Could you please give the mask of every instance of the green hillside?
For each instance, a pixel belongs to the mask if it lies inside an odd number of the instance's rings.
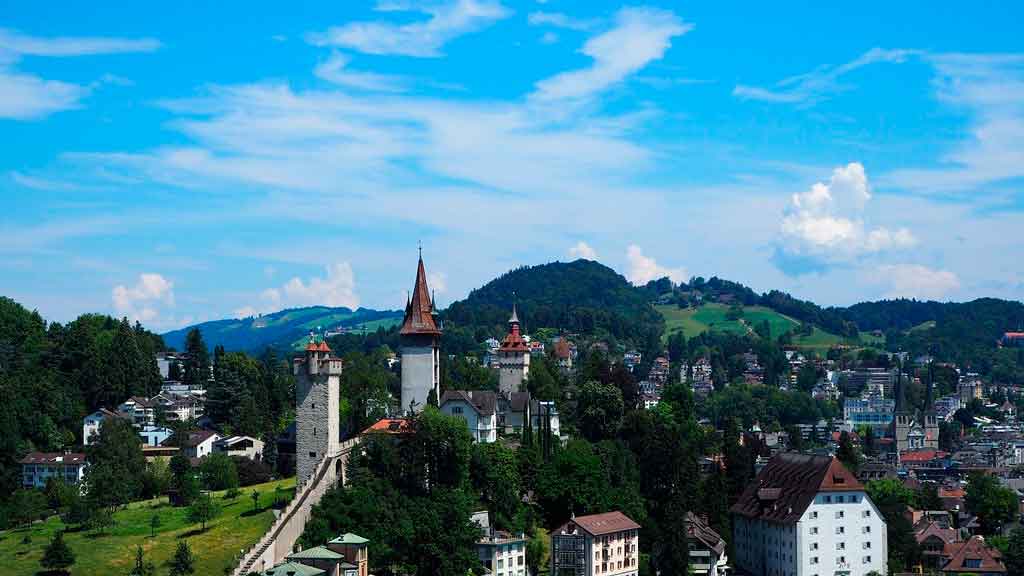
[[[727,332],[739,334],[752,333],[754,327],[764,321],[768,322],[773,338],[799,327],[801,322],[763,306],[743,306],[743,315],[735,319],[728,318],[730,306],[714,303],[708,303],[695,308],[680,309],[677,305],[658,305],[654,307],[665,320],[665,337],[681,329],[687,338],[709,331]],[[859,342],[843,338],[814,326],[811,335],[794,335],[793,342],[795,346],[807,348],[826,348],[843,343],[882,344],[866,334],[862,335]]]
[[[210,349],[220,344],[230,351],[260,352],[267,347],[282,349],[294,347],[304,339],[311,330],[334,330],[342,328],[348,331],[364,332],[390,328],[401,321],[402,311],[379,311],[361,308],[354,311],[347,308],[335,308],[320,306],[303,308],[291,309],[260,316],[241,319],[228,319],[208,322],[166,333],[162,336],[167,345],[179,350],[183,348],[185,337],[191,328],[198,328]]]
[[[188,509],[168,507],[166,498],[134,503],[114,514],[116,525],[103,534],[70,529],[56,516],[30,527],[0,532],[0,558],[4,559],[3,575],[30,576],[41,570],[39,562],[45,548],[57,531],[66,530],[65,541],[76,556],[76,563],[71,569],[71,575],[127,574],[133,566],[137,546],[142,545],[147,559],[156,565],[156,576],[166,576],[169,571],[167,564],[179,542],[187,541],[196,557],[196,575],[220,575],[226,566],[235,564],[235,555],[256,543],[273,522],[274,516],[271,506],[276,487],[280,485],[284,490],[282,497],[289,500],[294,492],[294,478],[243,488],[242,495],[233,501],[224,501],[222,492],[213,493],[222,507],[221,515],[208,524],[205,532],[199,532],[200,526],[187,521]],[[150,522],[154,514],[160,516],[161,524],[157,529],[155,537],[150,537]],[[251,494],[255,488],[260,494],[259,509],[254,514]],[[30,538],[30,543],[23,543],[26,536]]]

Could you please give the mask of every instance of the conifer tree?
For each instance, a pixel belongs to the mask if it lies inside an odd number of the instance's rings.
[[[67,545],[64,540],[64,532],[62,531],[56,533],[50,543],[45,550],[40,562],[41,566],[49,571],[66,574],[68,569],[75,563],[75,556],[73,552]]]

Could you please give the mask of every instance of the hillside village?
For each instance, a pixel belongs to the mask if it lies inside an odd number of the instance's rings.
[[[511,298],[503,335],[477,330],[476,352],[444,354],[447,325],[432,299],[422,258],[401,325],[376,335],[376,350],[339,354],[332,348],[367,342],[371,336],[311,334],[289,364],[294,409],[285,409],[277,431],[247,424],[246,410],[268,405],[234,389],[226,361],[245,361],[218,348],[211,363],[199,330],[190,334],[184,351],[156,351],[151,359],[161,383],[152,395],[131,395],[87,414],[80,421],[80,450],[29,451],[18,458],[21,479],[8,513],[16,526],[56,512],[64,522],[102,531],[115,511],[137,497],[165,496],[202,522],[216,517],[209,490],[230,490],[296,473],[296,496],[281,508],[261,541],[224,564],[234,574],[424,574],[441,568],[397,567],[402,553],[387,529],[370,527],[350,511],[339,517],[333,507],[368,490],[384,455],[424,449],[445,437],[463,449],[434,455],[468,476],[434,480],[470,494],[455,525],[465,526],[466,569],[505,576],[547,573],[606,574],[673,573],[679,561],[695,574],[816,574],[827,567],[850,575],[899,571],[1005,573],[1023,533],[1013,531],[1024,500],[1024,429],[1016,418],[1021,389],[927,354],[892,351],[850,340],[823,348],[795,345],[789,332],[772,339],[770,321],[746,330],[712,329],[691,336],[678,329],[655,341],[621,340],[601,331],[529,329],[532,300]],[[686,310],[712,304],[732,306],[734,321],[745,313],[732,297],[670,287],[648,304]],[[107,469],[142,475],[144,487],[115,499],[97,497]],[[577,482],[596,483],[617,492],[661,493],[666,500],[642,505],[625,498],[564,492]],[[1020,350],[1021,334],[1007,331],[992,348]],[[409,480],[428,502],[431,487],[413,466]],[[677,487],[649,485],[661,474],[688,474]],[[674,436],[687,445],[677,456],[659,442]],[[46,495],[38,505],[27,494]],[[374,556],[387,549],[387,563]],[[134,446],[117,445],[132,436]]]

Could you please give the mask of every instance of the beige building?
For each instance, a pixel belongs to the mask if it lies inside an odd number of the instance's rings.
[[[571,574],[575,576],[636,576],[638,572],[638,531],[641,526],[620,511],[576,517],[551,533],[551,574]]]

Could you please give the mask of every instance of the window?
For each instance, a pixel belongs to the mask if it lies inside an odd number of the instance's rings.
[[[818,550],[819,546],[817,542],[814,542],[810,544],[810,550],[814,551]]]
[[[863,562],[864,564],[868,564],[871,563],[871,556],[869,555],[863,557]]]
[[[314,402],[312,403],[311,404],[311,409],[315,410],[316,408],[316,403]]]
[[[864,512],[863,510],[862,516],[863,518],[867,518],[871,517],[871,511],[869,510],[865,510]]]
[[[836,558],[836,564],[838,565],[842,565],[846,564],[846,561],[845,556],[840,556]]]
[[[454,406],[452,409],[452,413],[461,415],[463,412],[463,408],[460,406]]]
[[[830,495],[826,495],[824,498],[824,502],[827,503],[831,503],[832,499]]]
[[[981,568],[982,559],[978,558],[966,558],[964,561],[964,567],[971,568]]]
[[[819,557],[815,556],[810,558],[810,564],[815,565],[819,563]]]
[[[836,519],[840,519],[844,518],[844,511],[840,510],[838,511],[836,511],[835,516]]]
[[[809,518],[813,520],[818,518],[818,513],[817,511],[813,511],[812,513],[811,511]]]
[[[864,526],[862,530],[862,532],[866,534],[871,532],[871,527],[869,526]]]
[[[845,534],[845,528],[842,526],[837,526],[835,532],[837,534]]]
[[[811,527],[810,530],[810,534],[815,535],[819,534],[818,533],[818,527]]]
[[[836,544],[836,550],[845,550],[845,542],[839,542],[837,543]]]
[[[317,436],[317,429],[315,426],[313,429],[313,435],[314,437]]]
[[[836,502],[839,503],[843,503],[844,501],[844,497],[843,495],[840,495],[836,496]]]
[[[865,549],[871,549],[871,542],[869,541],[867,541],[863,543],[862,548]]]
[[[316,458],[317,453],[315,452],[309,452],[309,457],[312,458]]]

